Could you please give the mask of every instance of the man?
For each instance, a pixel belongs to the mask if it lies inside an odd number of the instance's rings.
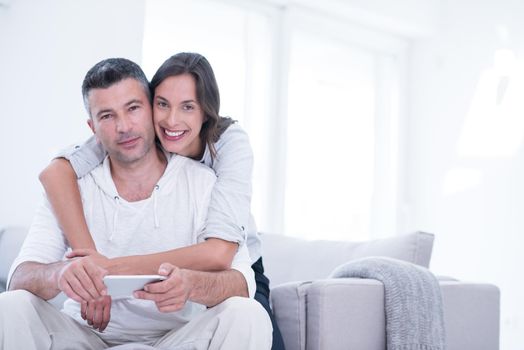
[[[113,300],[106,294],[102,278],[107,272],[101,262],[127,255],[147,255],[196,243],[205,219],[210,193],[215,180],[213,172],[198,163],[183,157],[166,155],[155,146],[148,84],[144,74],[136,64],[124,59],[109,59],[96,64],[88,73],[84,82],[84,96],[90,116],[88,123],[108,154],[104,162],[89,175],[79,180],[86,218],[93,238],[101,256],[89,256],[63,261],[68,246],[47,202],[38,212],[20,254],[12,266],[8,283],[10,292],[0,295],[0,340],[3,349],[99,349],[121,344],[136,343],[171,349],[269,349],[271,345],[271,323],[264,309],[253,299],[232,296],[247,295],[247,287],[254,284],[250,261],[244,246],[240,246],[230,270],[214,273],[180,269],[168,263],[161,264],[158,273],[168,277],[165,281],[148,285],[145,291],[135,293],[135,297]],[[45,301],[56,295],[62,290],[70,297],[61,313]]]

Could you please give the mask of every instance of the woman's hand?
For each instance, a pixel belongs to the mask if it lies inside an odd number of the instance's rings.
[[[163,263],[160,267],[158,273],[163,276],[167,276],[166,280],[160,282],[156,282],[145,285],[143,291],[136,291],[134,294],[135,298],[154,301],[157,307],[160,312],[173,312],[181,310],[185,305],[189,298],[192,287],[189,282],[186,274],[187,270],[181,269],[169,263]]]
[[[97,251],[93,249],[76,249],[66,254],[66,258],[71,259],[82,257],[89,257],[90,261],[102,268],[108,270],[109,266],[109,259],[105,256],[101,254]]]
[[[108,272],[106,267],[109,265],[109,259],[92,249],[78,249],[66,254],[66,257],[69,259],[61,270],[58,275],[57,282],[58,288],[62,291],[69,297],[78,302],[83,303],[92,301],[106,295],[107,291],[106,287],[103,282],[103,278]]]
[[[100,297],[106,295],[107,291],[102,279],[108,272],[96,264],[87,257],[80,257],[65,262],[60,270],[56,275],[56,279],[57,287],[69,297],[78,302],[86,302]]]

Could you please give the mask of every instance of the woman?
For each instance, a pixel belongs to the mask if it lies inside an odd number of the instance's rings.
[[[154,75],[150,85],[153,96],[153,109],[155,129],[159,142],[166,151],[192,158],[212,168],[218,177],[213,189],[205,229],[208,239],[201,243],[159,254],[158,262],[167,260],[180,267],[204,270],[220,270],[230,267],[232,246],[236,249],[236,244],[247,243],[257,284],[256,298],[265,308],[271,317],[274,329],[273,340],[273,349],[283,349],[283,343],[269,306],[269,281],[264,275],[260,247],[260,242],[250,210],[253,157],[247,134],[231,119],[219,116],[219,91],[213,71],[206,58],[196,53],[180,53],[167,59]],[[67,155],[69,162],[63,159],[54,160],[42,173],[40,177],[58,219],[73,250],[96,249],[85,220],[76,178],[84,176],[103,160],[104,153],[95,142],[91,141]],[[154,273],[157,266],[143,266],[145,273]],[[214,233],[220,233],[226,240],[214,239]],[[135,259],[128,262],[137,265],[141,263]]]

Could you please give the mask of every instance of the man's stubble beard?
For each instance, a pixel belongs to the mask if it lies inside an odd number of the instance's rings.
[[[154,137],[154,131],[153,136],[149,137],[145,137],[141,134],[141,141],[143,141],[142,149],[140,153],[136,155],[128,154],[126,152],[122,152],[116,149],[111,154],[108,152],[111,158],[117,161],[123,165],[131,165],[138,162],[144,158],[151,150],[155,146]]]

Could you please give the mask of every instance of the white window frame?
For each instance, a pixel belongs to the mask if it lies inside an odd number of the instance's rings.
[[[262,170],[265,174],[257,174],[264,183],[260,185],[265,191],[258,191],[259,197],[257,218],[265,223],[259,226],[265,231],[283,233],[284,229],[287,159],[286,141],[288,128],[287,101],[291,35],[293,28],[318,28],[318,34],[354,46],[359,47],[376,54],[377,88],[375,124],[376,140],[382,140],[375,145],[375,169],[374,190],[369,227],[369,239],[398,234],[404,227],[402,208],[399,198],[407,198],[404,194],[403,177],[405,147],[403,135],[406,115],[408,41],[383,30],[375,29],[374,23],[367,26],[357,23],[353,19],[322,7],[323,5],[301,0],[214,0],[220,2],[266,15],[272,22],[272,67],[268,122],[269,128],[267,143],[267,159],[271,159],[271,163]],[[250,113],[244,113],[244,122],[247,132],[254,132],[250,128]],[[246,65],[250,66],[250,58],[248,54]]]
[[[377,53],[379,57],[376,61],[378,75],[377,79],[376,132],[376,139],[385,141],[376,144],[376,163],[369,238],[376,238],[398,234],[405,226],[402,220],[402,205],[399,201],[399,195],[404,189],[401,179],[405,161],[403,157],[405,146],[402,142],[402,126],[405,125],[406,103],[408,42],[402,38],[382,32],[375,31],[343,20],[332,15],[318,12],[304,6],[290,4],[278,8],[274,36],[274,86],[270,119],[272,134],[268,152],[272,163],[266,188],[270,189],[266,204],[266,230],[273,232],[283,232],[285,209],[286,165],[287,107],[287,97],[290,38],[292,26],[315,26],[321,30],[320,34],[345,42],[351,45],[356,45]],[[392,94],[393,87],[382,82],[396,80],[397,91]],[[387,74],[391,75],[394,63],[398,66],[395,76],[388,79],[383,79]]]

